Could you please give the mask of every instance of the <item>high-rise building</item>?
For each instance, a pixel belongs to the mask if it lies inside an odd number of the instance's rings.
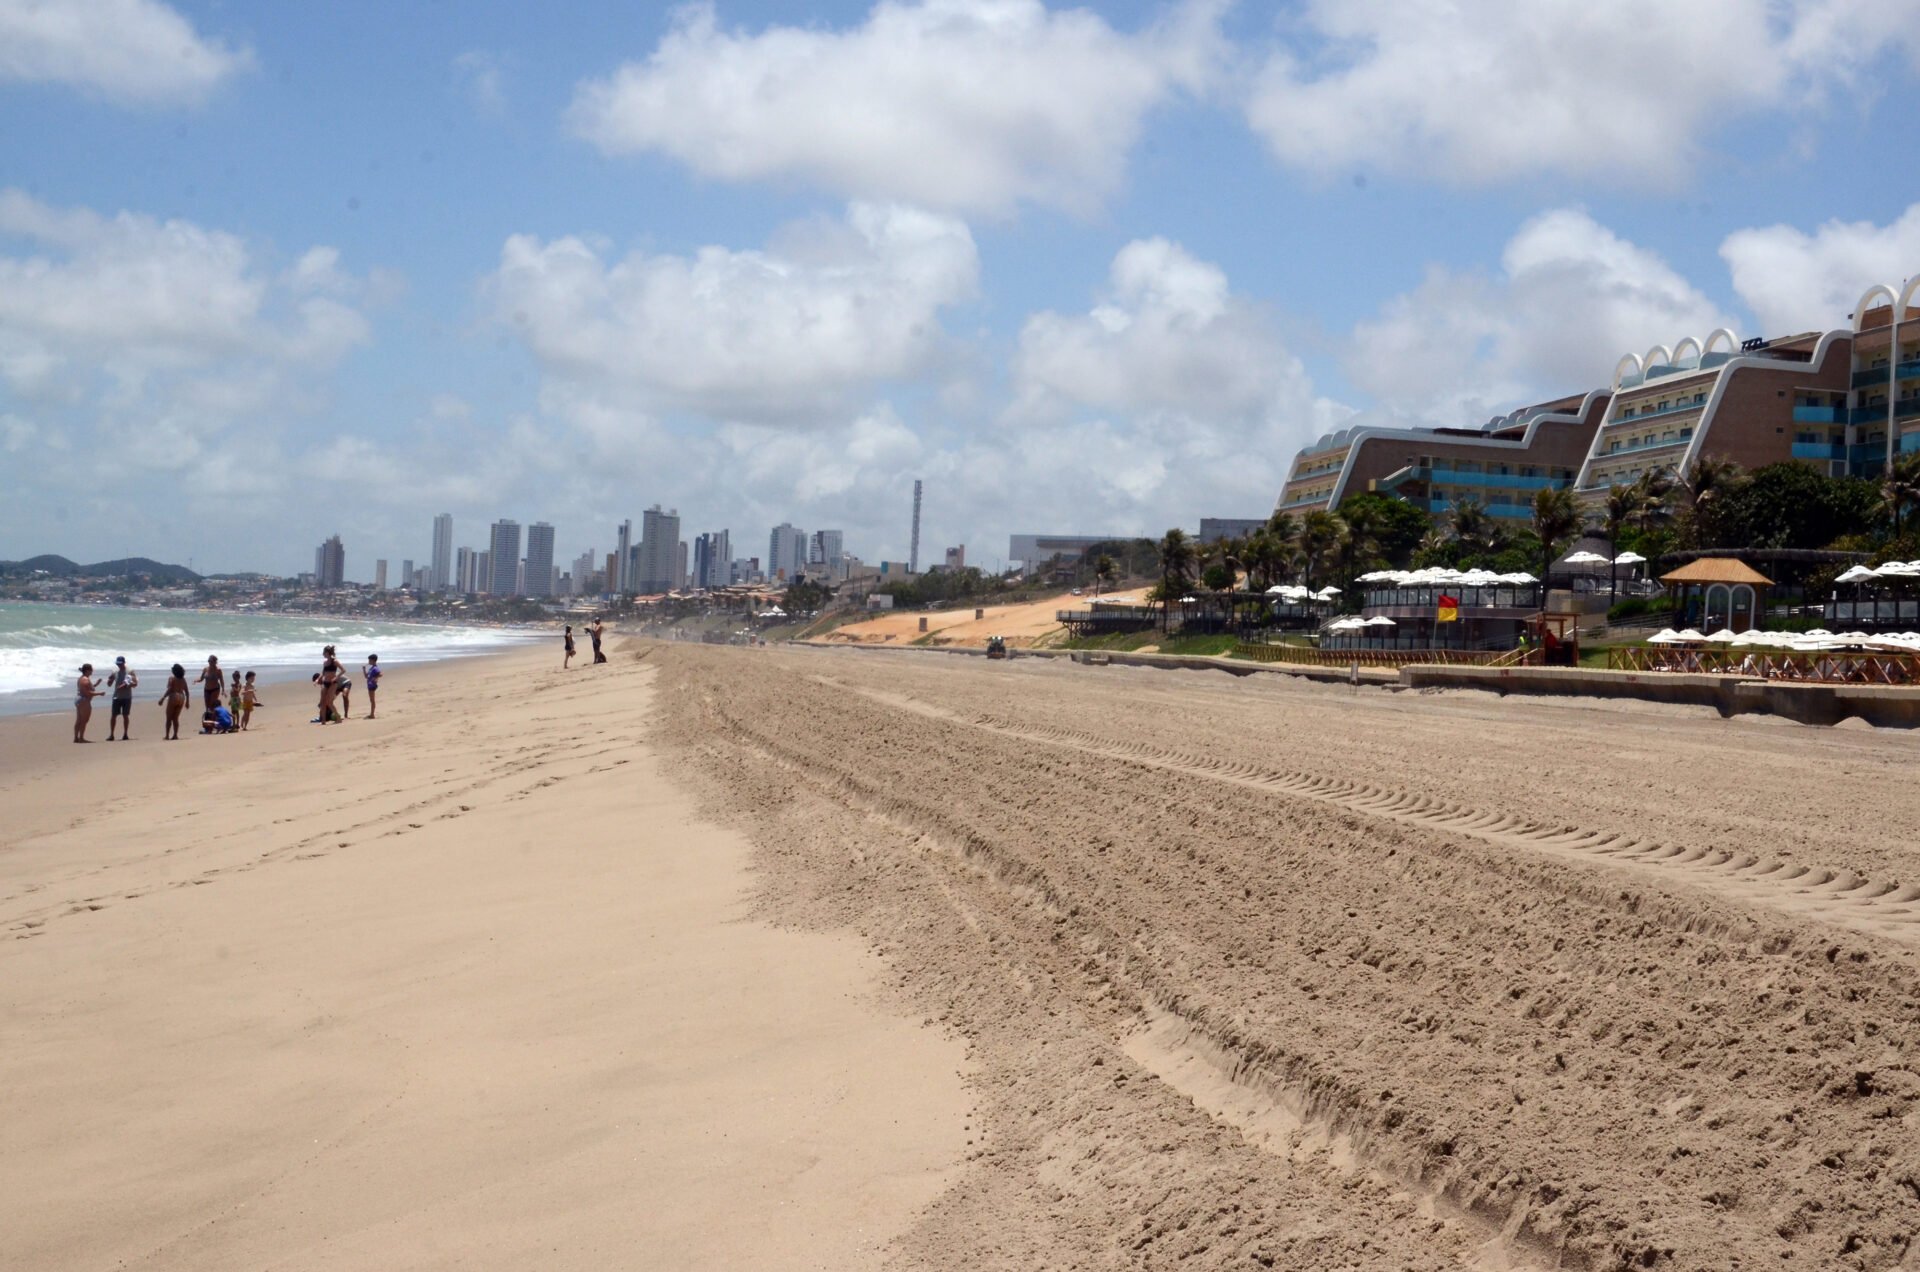
[[[680,537],[680,520],[677,510],[664,510],[657,504],[643,513],[642,539],[639,549],[634,592],[639,595],[659,594],[673,590],[679,565]]]
[[[533,597],[550,597],[553,593],[553,567],[554,527],[541,520],[528,528],[527,539],[525,583],[522,594]]]
[[[337,589],[344,585],[344,549],[340,536],[336,534],[323,542],[316,551],[316,564],[315,568],[316,586],[321,589]]]
[[[606,555],[603,582],[603,590],[610,594],[618,595],[619,555],[611,552]]]
[[[373,586],[376,591],[386,591],[387,583],[388,562],[384,559],[377,559],[374,574]]]
[[[515,596],[520,562],[521,528],[517,522],[510,520],[499,520],[492,525],[489,550],[491,569],[488,591],[495,596]]]
[[[475,553],[471,548],[463,546],[457,549],[454,571],[453,588],[463,594],[470,594],[477,590],[475,575],[477,562]]]
[[[576,596],[590,595],[592,578],[598,567],[595,551],[590,548],[573,561],[571,572],[572,576],[570,594]]]
[[[434,517],[429,590],[435,593],[447,592],[452,583],[453,545],[453,524],[451,514],[443,513]]]
[[[728,586],[732,581],[732,561],[730,553],[730,532],[725,529],[700,535],[695,544],[693,574],[691,582],[694,587],[709,590]]]
[[[944,568],[950,572],[957,572],[965,569],[965,545],[946,548],[945,553]]]
[[[683,539],[678,541],[676,554],[674,584],[674,590],[681,590],[687,588],[689,575],[689,543]]]
[[[769,554],[765,569],[768,580],[791,579],[805,572],[807,540],[804,532],[786,522],[774,527],[770,535]]]
[[[403,559],[400,577],[400,584],[402,588],[413,588],[415,584],[415,567],[412,559]]]
[[[914,482],[909,561],[908,568],[910,573],[917,574],[918,570],[922,499],[922,481],[918,478]]]
[[[843,531],[824,528],[811,535],[808,565],[821,567],[825,572],[831,573],[843,552]]]
[[[475,586],[473,590],[476,594],[490,595],[492,591],[492,551],[482,551],[475,555]]]
[[[615,595],[633,592],[633,580],[629,572],[630,561],[633,555],[632,524],[630,519],[622,521],[616,533],[616,544],[607,577],[607,591]]]

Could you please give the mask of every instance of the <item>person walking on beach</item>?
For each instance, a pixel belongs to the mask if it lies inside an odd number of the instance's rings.
[[[184,669],[179,663],[171,666],[171,675],[159,701],[165,710],[164,740],[178,740],[180,718],[190,698],[190,688],[184,674]]]
[[[90,718],[92,699],[100,693],[100,681],[92,679],[93,664],[87,663],[79,668],[79,676],[76,687],[76,719],[73,741],[78,744],[90,741],[84,736]]]
[[[195,683],[203,684],[203,708],[210,711],[220,704],[224,687],[224,672],[218,667],[217,656],[209,656],[207,665],[202,671]]]
[[[123,721],[120,740],[130,740],[131,711],[133,700],[133,691],[138,685],[138,676],[127,667],[125,656],[116,657],[116,670],[108,675],[107,682],[112,691],[110,707],[109,740],[114,740],[115,721]]]
[[[363,675],[369,704],[368,719],[374,719],[377,711],[377,692],[381,675],[377,654],[370,654],[363,666]]]
[[[564,647],[563,669],[569,669],[576,652],[572,626],[567,624],[563,635]]]
[[[603,624],[597,615],[592,625],[587,628],[593,648],[593,660],[595,664],[602,664],[608,662],[602,650]]]
[[[352,675],[340,667],[335,676],[336,694],[339,710],[339,719],[343,722],[350,718],[351,712],[350,694],[353,686]]]

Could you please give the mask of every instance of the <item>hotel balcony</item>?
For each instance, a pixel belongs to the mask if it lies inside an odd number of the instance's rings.
[[[1793,410],[1793,420],[1797,423],[1844,424],[1849,423],[1849,412],[1844,406],[1820,406],[1796,405]]]
[[[1887,365],[1854,371],[1851,382],[1853,389],[1866,388],[1887,383],[1889,378]],[[1920,360],[1908,360],[1899,364],[1895,378],[1902,379],[1920,378]]]
[[[1661,407],[1651,407],[1643,409],[1637,409],[1630,413],[1624,412],[1609,417],[1605,424],[1609,427],[1682,412],[1700,410],[1707,404],[1703,401],[1689,401]]]
[[[1887,406],[1884,402],[1857,408],[1850,413],[1850,422],[1854,424],[1869,424],[1883,422],[1887,419]],[[1920,395],[1897,400],[1895,408],[1895,419],[1913,418],[1920,415]]]
[[[1692,441],[1693,434],[1690,430],[1675,438],[1649,439],[1627,444],[1611,444],[1595,458],[1601,460],[1618,455],[1625,455],[1669,447],[1684,447]]]

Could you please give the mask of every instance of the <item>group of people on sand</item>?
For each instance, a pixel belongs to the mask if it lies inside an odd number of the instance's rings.
[[[102,679],[94,679],[92,663],[82,664],[76,686],[74,743],[85,743],[95,697],[110,697],[109,740],[131,740],[132,704],[140,680],[123,655],[115,658],[115,668]],[[204,734],[237,732],[248,729],[253,708],[264,704],[255,690],[256,672],[232,671],[230,680],[212,655],[194,683],[203,686],[203,711],[200,731]],[[180,733],[180,722],[192,695],[184,667],[173,663],[164,688],[157,701],[164,711],[164,740],[176,740]]]
[[[254,709],[265,704],[256,691],[256,673],[222,670],[217,655],[210,655],[204,668],[190,684],[182,665],[174,663],[158,702],[164,710],[164,739],[176,740],[195,685],[200,685],[203,705],[200,733],[208,735],[248,731]],[[94,679],[92,663],[82,664],[76,686],[74,742],[84,744],[96,697],[110,697],[109,740],[130,740],[133,697],[140,680],[123,655],[115,659],[115,668],[102,679]],[[322,669],[312,679],[320,688],[320,706],[314,723],[339,722],[349,717],[353,677],[339,662],[333,645],[324,648]],[[375,718],[381,673],[377,655],[369,655],[361,671],[368,699],[367,719]]]
[[[593,652],[593,662],[598,665],[608,662],[602,648],[604,627],[600,618],[596,617],[593,622],[584,628],[591,641]],[[567,624],[563,634],[563,669],[570,668],[572,660],[577,656],[572,624]]]
[[[323,724],[343,722],[351,716],[351,695],[353,688],[353,676],[338,660],[335,645],[326,645],[323,650],[323,667],[310,678],[319,690],[318,713],[311,722]],[[360,672],[365,685],[368,703],[367,719],[375,719],[377,714],[377,694],[382,673],[377,654],[369,654]]]

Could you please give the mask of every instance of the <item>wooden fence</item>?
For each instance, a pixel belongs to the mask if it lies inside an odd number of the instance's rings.
[[[1779,681],[1887,685],[1920,685],[1920,655],[1860,651],[1811,652],[1747,649],[1619,646],[1608,649],[1608,669],[1638,672],[1674,672],[1742,676]]]
[[[1407,665],[1518,665],[1529,658],[1529,654],[1514,650],[1386,649],[1333,650],[1281,644],[1243,643],[1236,648],[1237,655],[1254,661],[1316,666],[1400,667]]]

